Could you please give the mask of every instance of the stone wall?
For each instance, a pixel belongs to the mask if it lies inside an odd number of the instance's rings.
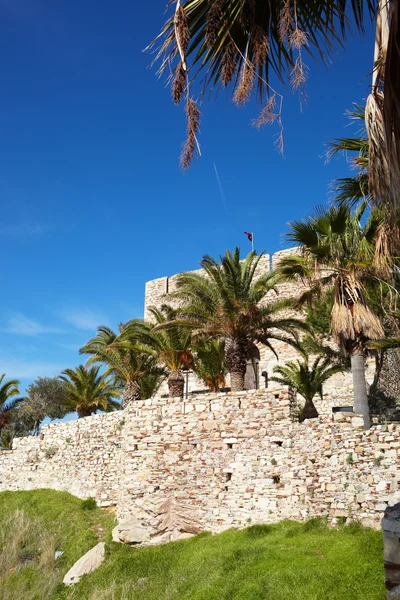
[[[124,411],[99,415],[62,423],[50,424],[43,427],[41,435],[37,437],[16,438],[13,443],[13,450],[0,450],[0,490],[27,490],[41,488],[50,488],[62,491],[67,491],[82,498],[95,497],[103,506],[116,503],[119,489],[121,457],[122,427],[124,422]]]
[[[290,397],[287,390],[260,390],[248,392],[209,394],[184,402],[177,399],[152,399],[138,402],[124,411],[46,426],[41,436],[16,440],[14,450],[0,452],[0,491],[46,487],[68,491],[81,497],[93,496],[103,505],[116,504],[120,521],[134,514],[153,542],[178,537],[182,531],[180,520],[188,519],[188,514],[199,530],[219,531],[229,527],[259,522],[268,523],[284,518],[303,519],[314,516],[328,516],[333,523],[339,518],[355,518],[368,525],[377,526],[387,505],[400,499],[400,469],[399,464],[400,424],[378,425],[365,432],[360,429],[360,419],[350,414],[340,413],[301,423],[292,422]],[[160,505],[172,512],[165,521],[160,520]],[[175,533],[167,532],[162,522],[172,523]]]

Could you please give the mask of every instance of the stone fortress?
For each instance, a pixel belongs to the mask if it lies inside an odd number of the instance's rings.
[[[281,342],[272,340],[272,344],[278,356],[278,360],[271,350],[260,344],[257,348],[257,355],[248,363],[245,382],[247,389],[276,388],[280,385],[270,380],[274,368],[277,364],[300,358],[298,354],[292,346]],[[324,386],[324,402],[315,397],[315,403],[320,413],[331,413],[333,407],[353,404],[352,377],[350,371],[334,375]],[[149,306],[155,306],[159,308],[162,304],[171,302],[169,295],[176,290],[176,282],[178,275],[163,277],[147,282],[145,289],[145,306],[144,315],[146,319],[150,319]],[[277,294],[271,293],[266,297],[274,300],[291,298],[299,296],[307,288],[300,282],[294,283],[285,283],[277,285]],[[275,268],[283,256],[297,252],[296,248],[282,250],[272,255],[264,254],[261,258],[256,273],[256,277]],[[204,383],[198,380],[193,372],[189,372],[186,379],[185,398],[194,393],[206,392]],[[367,382],[372,384],[375,368],[374,361],[370,360],[367,364]],[[166,382],[159,389],[159,394],[163,396],[168,394]],[[230,383],[228,374],[226,383],[229,388]],[[297,312],[291,315],[299,318],[299,313]]]
[[[299,423],[296,417],[297,404],[290,390],[259,384],[259,388],[237,393],[190,394],[184,399],[159,397],[137,402],[121,411],[44,426],[39,436],[16,439],[12,450],[0,450],[0,490],[28,490],[46,487],[69,492],[83,498],[94,497],[101,506],[114,506],[119,523],[114,539],[131,543],[149,544],[184,538],[204,530],[218,532],[233,526],[240,527],[255,523],[269,523],[285,518],[301,520],[316,516],[326,516],[333,524],[340,519],[356,519],[367,525],[378,526],[386,507],[400,500],[400,424],[375,425],[366,433],[362,428],[362,421],[357,415],[331,410],[349,404],[351,399],[351,381],[347,374],[324,390],[324,402],[317,403],[320,418]],[[164,295],[173,289],[174,277],[150,281],[146,287],[146,307],[161,302]],[[260,350],[259,369],[271,371],[275,357]],[[271,268],[283,253],[263,257],[261,268]],[[292,357],[292,348],[277,348],[281,361]],[[291,295],[294,288],[282,286],[279,293]]]

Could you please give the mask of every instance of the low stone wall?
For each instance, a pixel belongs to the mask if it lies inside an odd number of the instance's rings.
[[[31,436],[14,440],[12,451],[0,451],[0,490],[28,490],[40,488],[50,488],[62,491],[67,491],[82,498],[95,497],[101,505],[115,504],[118,498],[121,460],[122,427],[124,422],[124,410],[118,412],[94,416],[63,423],[50,424],[44,427],[40,436],[36,437]]]
[[[325,416],[301,424],[292,421],[292,407],[287,390],[259,390],[250,392],[204,395],[184,402],[177,399],[152,399],[136,403],[124,411],[44,427],[41,437],[16,440],[14,451],[0,452],[0,490],[32,489],[44,486],[67,491],[82,497],[93,496],[103,505],[116,504],[119,520],[125,520],[134,514],[153,542],[174,539],[186,531],[188,521],[196,523],[196,530],[220,531],[228,527],[260,522],[267,523],[285,518],[304,519],[314,516],[326,516],[333,522],[339,518],[353,518],[377,528],[386,506],[400,500],[400,426],[395,424],[373,426],[368,432],[362,431],[360,418],[347,413]]]

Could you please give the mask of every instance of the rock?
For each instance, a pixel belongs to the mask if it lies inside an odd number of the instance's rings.
[[[400,586],[396,586],[396,587],[388,591],[386,596],[387,600],[400,600]]]
[[[63,580],[63,583],[68,586],[74,585],[80,580],[82,576],[98,568],[104,560],[105,554],[105,546],[104,542],[100,542],[77,561],[66,574]]]
[[[197,509],[191,505],[184,503],[178,502],[173,496],[169,498],[159,507],[157,512],[159,517],[155,529],[156,529],[155,536],[161,536],[158,543],[164,543],[168,541],[173,541],[179,539],[184,539],[183,534],[198,535],[204,528],[200,521]]]
[[[120,542],[128,544],[139,544],[147,542],[151,539],[148,531],[135,516],[132,516],[122,521],[112,530],[112,538],[114,542]]]
[[[399,537],[400,527],[400,503],[386,508],[382,522],[384,549],[385,571],[385,577],[386,587],[388,591],[387,598],[400,600],[400,541]]]

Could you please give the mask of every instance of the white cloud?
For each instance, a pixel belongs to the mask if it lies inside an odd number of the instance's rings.
[[[0,356],[0,373],[5,373],[7,378],[30,379],[35,379],[38,377],[51,377],[58,376],[65,367],[65,365],[43,361],[36,361],[14,358],[6,358]]]
[[[59,328],[47,326],[31,319],[19,313],[14,313],[8,320],[5,330],[7,333],[18,334],[16,335],[34,336],[42,334],[63,333],[63,330]]]
[[[76,310],[66,310],[61,313],[61,317],[66,321],[71,324],[76,328],[82,330],[96,330],[99,325],[108,325],[108,320],[104,314],[86,309],[80,309]]]

